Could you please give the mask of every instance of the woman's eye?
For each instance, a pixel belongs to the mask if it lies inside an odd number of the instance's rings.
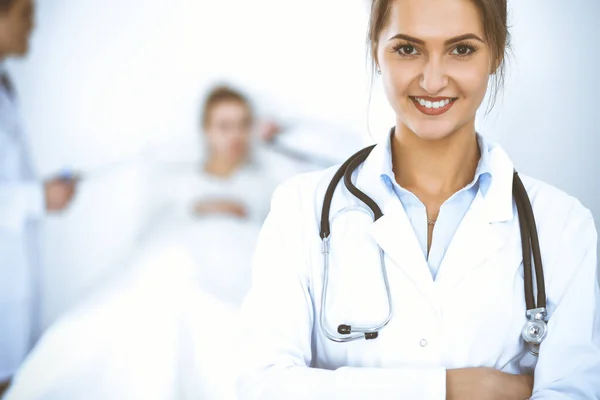
[[[454,55],[462,56],[466,56],[470,55],[473,51],[473,49],[471,47],[462,45],[464,46],[459,46],[454,49],[452,53]]]
[[[404,46],[400,46],[397,50],[401,55],[413,55],[417,54],[416,48],[414,46],[410,45],[402,45]]]

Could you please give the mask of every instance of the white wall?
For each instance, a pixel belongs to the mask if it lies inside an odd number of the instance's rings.
[[[376,83],[369,110],[364,40],[366,24],[365,1],[338,0],[239,0],[221,1],[199,0],[39,0],[38,24],[29,58],[11,65],[22,100],[36,162],[42,174],[49,174],[66,165],[88,172],[104,167],[106,171],[85,182],[70,213],[47,224],[45,320],[47,324],[86,293],[88,288],[113,269],[127,251],[144,217],[145,199],[141,198],[142,173],[138,162],[110,170],[108,164],[148,149],[175,157],[194,157],[197,149],[196,133],[197,109],[205,86],[218,77],[240,84],[256,97],[262,114],[302,115],[331,120],[348,127],[366,131],[368,109],[370,130],[376,138],[395,122]],[[479,120],[479,129],[504,144],[520,171],[543,179],[580,198],[600,219],[600,166],[596,153],[600,143],[596,107],[600,84],[600,59],[595,53],[600,32],[596,21],[600,20],[600,2],[593,0],[512,0],[514,54],[504,98],[489,117]]]
[[[41,173],[46,176],[65,166],[94,174],[82,184],[78,198],[66,215],[51,219],[47,225],[44,314],[46,325],[88,293],[88,289],[105,276],[113,272],[127,252],[144,217],[146,202],[140,196],[144,170],[136,161],[111,168],[111,162],[129,158],[143,150],[162,157],[194,157],[198,152],[197,134],[198,108],[204,89],[217,78],[239,84],[255,97],[261,114],[334,119],[340,124],[353,127],[364,125],[366,114],[363,37],[365,16],[363,6],[359,2],[309,0],[298,2],[267,0],[200,1],[118,0],[107,1],[91,0],[38,0],[38,23],[29,57],[11,65],[21,97],[36,163]],[[344,11],[344,17],[335,14],[340,10]]]
[[[509,68],[512,72],[505,93],[504,100],[482,126],[495,133],[513,158],[519,170],[555,185],[580,199],[594,214],[600,222],[600,158],[596,155],[600,145],[600,130],[597,95],[600,91],[600,57],[597,52],[600,35],[600,2],[595,0],[576,0],[567,2],[558,0],[512,0],[512,19],[514,40],[514,56]]]

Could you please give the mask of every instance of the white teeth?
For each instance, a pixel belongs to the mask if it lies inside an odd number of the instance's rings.
[[[435,102],[428,101],[420,98],[415,97],[415,100],[418,101],[420,105],[427,108],[434,109],[445,107],[447,105],[451,102],[451,99],[447,99]]]

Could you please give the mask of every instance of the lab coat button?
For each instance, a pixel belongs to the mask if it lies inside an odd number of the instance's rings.
[[[420,342],[420,346],[422,347],[426,347],[428,343],[426,339],[422,339]]]

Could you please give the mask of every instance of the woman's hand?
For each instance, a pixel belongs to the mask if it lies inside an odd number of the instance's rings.
[[[224,214],[231,215],[242,218],[247,218],[247,211],[244,205],[234,200],[218,199],[212,199],[210,200],[201,200],[195,203],[194,208],[194,213],[197,215]]]
[[[470,399],[487,400],[525,400],[531,397],[533,389],[533,376],[508,374],[491,368],[467,368],[465,369],[456,369],[447,371],[447,393],[446,398],[449,400],[466,400]]]

